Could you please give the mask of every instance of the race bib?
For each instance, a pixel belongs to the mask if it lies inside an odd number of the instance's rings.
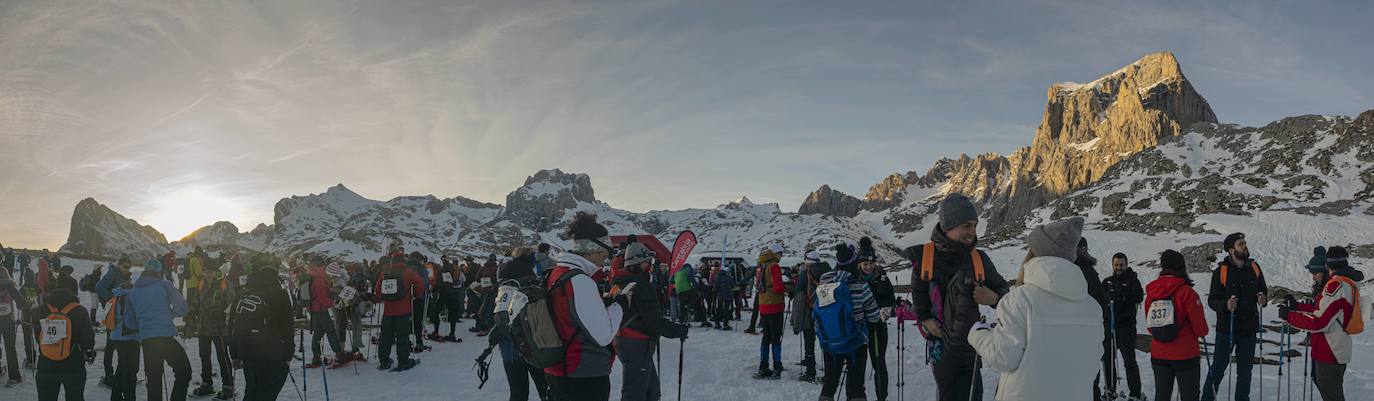
[[[247,282],[247,275],[240,275],[238,279],[239,285],[242,286],[246,286]]]
[[[1146,320],[1146,328],[1155,328],[1167,326],[1175,322],[1175,310],[1173,302],[1169,300],[1155,300],[1150,305],[1147,311]]]
[[[447,272],[441,275],[441,277],[443,282],[446,283],[451,283],[455,281],[453,278],[452,273]]]
[[[489,277],[484,277],[480,280],[482,288],[483,287],[490,287],[492,284],[492,279]]]
[[[507,311],[509,321],[513,324],[514,320],[528,303],[528,297],[524,294],[520,292],[518,288],[511,286],[501,286],[498,291],[498,295],[495,302],[494,312]]]
[[[823,307],[835,302],[834,293],[837,287],[841,285],[840,283],[827,283],[818,285],[815,293],[816,297],[817,307]]]
[[[383,295],[393,295],[398,293],[399,289],[398,280],[396,279],[384,279],[381,283],[381,291]]]
[[[7,316],[13,313],[12,306],[10,303],[0,304],[0,316]]]
[[[42,345],[47,345],[56,344],[67,337],[68,329],[68,320],[53,320],[43,319],[41,322],[41,329],[42,335],[40,341]]]
[[[357,293],[356,289],[352,287],[344,287],[342,291],[339,294],[340,299],[346,302],[352,301],[356,297]]]

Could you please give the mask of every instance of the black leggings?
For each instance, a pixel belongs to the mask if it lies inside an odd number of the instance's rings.
[[[828,353],[823,353],[824,365],[824,376],[821,393],[823,397],[835,397],[842,375],[845,381],[845,399],[866,399],[865,392],[865,368],[867,357],[867,352],[857,351],[849,355],[835,355]]]
[[[212,362],[217,360],[221,369],[222,382],[224,386],[231,386],[234,384],[233,373],[234,370],[230,364],[230,360],[224,340],[224,337],[216,337],[202,336],[198,338],[198,349],[201,362],[201,372],[200,377],[202,382],[213,386],[213,377]],[[218,359],[211,359],[211,354],[212,351],[217,355]]]
[[[545,376],[541,369],[535,368],[527,364],[520,360],[503,360],[503,365],[510,391],[509,401],[527,401],[529,396],[529,384],[532,380],[540,400],[547,399],[546,393],[548,390],[548,385],[545,379]]]
[[[1155,401],[1171,401],[1175,382],[1177,383],[1181,401],[1198,401],[1200,394],[1201,373],[1198,356],[1187,360],[1171,360],[1151,359],[1151,365],[1155,378]]]
[[[140,367],[141,342],[132,341],[113,341],[107,344],[107,349],[112,347],[117,354],[118,364],[115,371],[114,382],[111,392],[111,401],[135,401],[137,377]]]
[[[869,343],[866,347],[869,359],[873,368],[874,375],[873,380],[875,388],[875,393],[878,400],[885,400],[887,395],[888,381],[888,375],[886,357],[887,339],[888,333],[885,323],[880,322],[878,323],[868,323],[869,329]]]
[[[146,379],[145,387],[148,401],[162,401],[164,363],[170,366],[174,374],[174,378],[171,389],[170,399],[176,401],[185,400],[188,387],[191,380],[191,366],[186,354],[180,343],[171,337],[154,337],[142,341]]]
[[[609,376],[585,378],[560,377],[546,374],[546,379],[555,399],[559,401],[608,401],[610,396],[610,381]]]

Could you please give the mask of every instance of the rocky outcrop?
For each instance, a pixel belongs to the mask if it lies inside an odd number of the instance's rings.
[[[502,216],[522,226],[531,228],[537,231],[547,231],[562,221],[566,212],[577,207],[579,203],[596,204],[596,200],[589,175],[583,174],[569,174],[557,169],[542,170],[526,179],[524,185],[506,196],[506,206]]]
[[[235,244],[240,236],[239,229],[232,223],[225,221],[221,221],[208,226],[203,227],[192,232],[177,242],[203,246],[227,244]]]
[[[855,217],[864,203],[859,199],[839,191],[831,189],[828,185],[823,185],[809,195],[799,208],[798,213],[804,215],[815,214],[832,216]]]
[[[169,249],[165,236],[150,226],[142,225],[115,212],[92,198],[85,198],[77,204],[72,215],[70,231],[66,244],[61,247],[61,252],[89,255],[112,257],[124,254],[137,258],[146,258],[164,253]]]

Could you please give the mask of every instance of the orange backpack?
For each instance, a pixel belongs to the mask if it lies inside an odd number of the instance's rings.
[[[107,312],[101,321],[100,324],[108,330],[113,330],[116,320],[116,308],[119,297],[112,297],[107,303]]]
[[[48,305],[50,313],[46,318],[41,320],[40,351],[45,358],[55,361],[63,361],[71,355],[72,347],[72,322],[68,313],[80,305],[77,303],[69,303],[60,310]]]
[[[1220,283],[1224,288],[1227,284],[1227,272],[1229,268],[1225,262],[1219,263],[1219,275]],[[1255,276],[1257,280],[1263,276],[1262,272],[1255,261],[1251,260],[1251,264],[1250,265]]]
[[[923,246],[922,258],[920,269],[920,279],[924,281],[930,281],[933,277],[935,246],[933,242],[929,242]],[[974,271],[974,276],[975,282],[980,283],[984,282],[985,276],[985,272],[984,263],[981,256],[975,248],[971,253]]]
[[[1352,335],[1362,333],[1364,330],[1363,312],[1362,311],[1363,307],[1358,286],[1353,280],[1345,276],[1333,275],[1331,281],[1339,281],[1351,288],[1353,300],[1353,311],[1349,321],[1345,322],[1345,332]]]

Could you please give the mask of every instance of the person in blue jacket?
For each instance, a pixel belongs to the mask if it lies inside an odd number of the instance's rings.
[[[106,328],[107,339],[104,358],[105,377],[101,381],[111,389],[111,401],[134,401],[141,350],[137,328],[137,319],[126,297],[116,297],[115,292],[122,288],[124,292],[132,290],[131,271],[132,266],[131,261],[127,256],[121,256],[115,267],[106,272],[94,288],[102,304],[109,304],[111,300],[115,301],[111,307],[114,321]],[[119,363],[116,367],[113,363],[116,355]]]
[[[150,260],[145,264],[144,269],[126,295],[136,317],[138,328],[138,336],[144,352],[144,362],[147,380],[145,387],[148,401],[162,401],[163,363],[170,365],[174,373],[174,378],[169,399],[173,401],[185,401],[191,377],[191,367],[185,351],[175,337],[179,333],[172,319],[184,316],[188,309],[187,301],[170,281],[163,279],[163,265],[158,260]],[[125,290],[115,290],[116,296]]]

